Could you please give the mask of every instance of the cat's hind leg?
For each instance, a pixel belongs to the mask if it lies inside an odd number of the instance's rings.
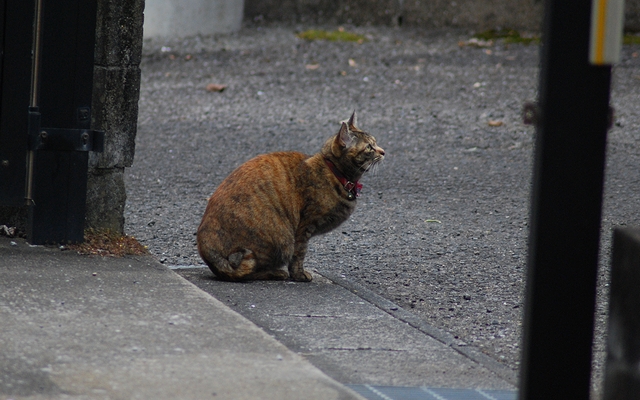
[[[280,240],[267,246],[260,251],[257,251],[258,255],[258,266],[255,272],[249,275],[247,279],[258,280],[287,280],[290,276],[289,272],[281,268],[283,264],[289,265],[294,255],[294,240],[287,240],[286,235],[281,235]]]
[[[263,270],[256,270],[257,261],[253,251],[246,249],[233,253],[226,258],[222,257],[217,251],[209,251],[208,256],[205,260],[216,277],[221,280],[234,281],[263,280],[285,280],[289,278],[289,273],[283,269]]]
[[[252,250],[246,249],[233,253],[225,258],[217,251],[213,249],[201,249],[200,252],[202,257],[216,277],[222,280],[235,281],[239,281],[251,279],[256,279],[251,277],[255,272],[256,262],[256,258]]]

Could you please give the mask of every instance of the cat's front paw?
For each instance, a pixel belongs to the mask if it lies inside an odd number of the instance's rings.
[[[289,275],[293,281],[304,282],[308,282],[312,281],[312,276],[309,272],[302,270],[299,271],[295,273]]]

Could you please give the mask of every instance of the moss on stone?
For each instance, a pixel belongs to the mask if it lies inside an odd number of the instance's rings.
[[[320,30],[310,29],[312,30],[307,30],[298,34],[297,37],[307,40],[325,40],[332,41],[355,42],[361,43],[367,40],[366,39],[365,36],[350,32],[340,29],[332,31]]]

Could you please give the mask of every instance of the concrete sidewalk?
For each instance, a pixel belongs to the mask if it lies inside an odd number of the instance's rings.
[[[43,399],[362,399],[352,388],[372,394],[366,398],[378,398],[378,392],[404,386],[415,387],[420,398],[430,399],[428,388],[465,388],[507,391],[504,398],[514,398],[515,372],[355,283],[316,274],[312,283],[276,282],[233,283],[217,281],[206,268],[172,271],[149,256],[117,258],[80,255],[54,247],[31,246],[23,240],[0,237],[0,400]],[[449,400],[468,397],[447,397],[442,393],[436,398]],[[384,399],[405,398],[385,395]]]
[[[191,284],[150,257],[108,258],[82,256],[52,247],[31,247],[23,240],[0,237],[0,399],[328,399],[360,399],[357,394],[328,377],[302,357],[289,350],[252,323]]]

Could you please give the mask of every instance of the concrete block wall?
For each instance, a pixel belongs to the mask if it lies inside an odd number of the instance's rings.
[[[453,27],[479,31],[501,27],[524,31],[537,32],[541,29],[544,2],[540,0],[245,0],[245,19],[251,21],[282,21],[294,23],[330,23],[363,25],[418,26],[428,28],[436,28]],[[625,0],[625,29],[632,31],[640,31],[640,0]]]
[[[481,30],[491,29],[501,27],[529,31],[539,31],[542,22],[543,2],[534,0],[458,0],[454,1],[446,0],[427,1],[423,0],[404,0],[402,13],[404,22],[409,25],[416,26],[426,26],[435,28],[454,27]]]
[[[640,32],[640,0],[625,0],[625,30],[632,32]]]

